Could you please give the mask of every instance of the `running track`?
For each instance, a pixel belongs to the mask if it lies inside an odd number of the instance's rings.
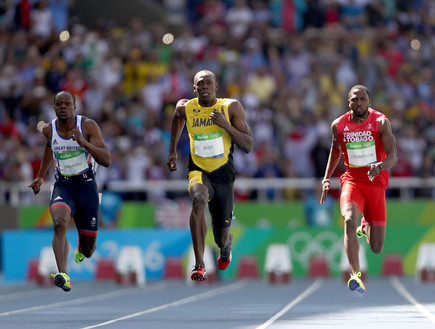
[[[311,328],[418,329],[435,328],[435,283],[417,283],[412,277],[379,277],[366,279],[367,292],[363,294],[348,291],[346,285],[337,278],[315,279],[295,279],[286,284],[273,284],[260,280],[242,280],[193,285],[180,280],[152,282],[143,287],[121,286],[111,282],[72,282],[73,291],[66,293],[56,287],[41,287],[32,283],[19,285],[0,284],[0,329],[87,329],[96,328],[111,329],[115,328],[130,329],[142,328],[171,329],[197,328],[212,329],[276,329],[281,328],[304,329]]]

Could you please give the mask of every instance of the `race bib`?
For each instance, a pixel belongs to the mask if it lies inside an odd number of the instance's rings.
[[[364,141],[362,142],[346,143],[346,148],[348,156],[349,166],[352,167],[362,167],[368,164],[377,162],[375,143],[375,141]]]
[[[73,151],[69,151],[57,154],[57,157],[59,165],[59,169],[62,175],[67,176],[71,176],[76,175],[84,171],[89,168],[84,150],[75,150]]]
[[[223,156],[224,152],[224,145],[222,136],[222,132],[214,132],[212,133],[203,133],[194,135],[194,141],[195,155],[196,155],[202,158],[219,157]]]

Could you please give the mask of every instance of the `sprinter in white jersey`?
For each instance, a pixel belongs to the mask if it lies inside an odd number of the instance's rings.
[[[76,105],[74,95],[67,91],[61,91],[54,97],[54,108],[57,118],[42,128],[43,133],[47,140],[38,174],[35,180],[29,186],[35,194],[39,193],[42,183],[50,165],[54,162],[56,180],[50,202],[50,212],[53,222],[54,230],[52,244],[59,273],[52,274],[55,285],[66,291],[71,291],[70,279],[67,273],[67,259],[69,251],[69,246],[66,236],[68,225],[73,218],[78,231],[78,247],[73,257],[78,264],[86,258],[91,257],[96,248],[96,240],[98,228],[98,219],[99,201],[97,185],[95,181],[95,174],[98,163],[107,168],[111,162],[111,155],[107,148],[100,129],[96,122],[86,117],[75,114]]]

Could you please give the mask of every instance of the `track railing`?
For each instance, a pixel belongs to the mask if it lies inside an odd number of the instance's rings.
[[[274,201],[279,201],[283,199],[285,190],[298,190],[302,191],[317,188],[321,188],[321,179],[312,178],[237,178],[235,184],[235,189],[239,191],[255,191],[257,196],[256,199],[259,201],[267,200],[267,194],[270,189],[274,190]],[[41,191],[38,195],[34,196],[32,192],[28,187],[29,183],[14,183],[0,182],[0,204],[9,204],[13,206],[17,206],[21,204],[40,204],[47,203],[49,197],[51,184],[47,182],[41,186]],[[187,180],[183,179],[175,180],[145,181],[113,181],[108,183],[108,189],[113,191],[122,193],[137,192],[151,193],[160,192],[187,192]],[[389,182],[389,192],[394,191],[394,197],[404,200],[412,199],[419,195],[418,191],[424,190],[429,197],[435,198],[435,177],[427,178],[410,177],[404,178],[400,178],[392,177]],[[331,183],[331,189],[340,189],[339,178],[332,178]]]

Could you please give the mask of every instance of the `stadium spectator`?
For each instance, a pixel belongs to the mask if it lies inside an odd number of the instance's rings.
[[[434,1],[424,0],[416,2],[376,0],[368,1],[328,0],[273,0],[266,5],[258,1],[246,1],[244,5],[255,19],[244,21],[245,31],[237,40],[230,32],[232,26],[225,18],[235,4],[231,1],[185,1],[165,2],[176,15],[185,15],[185,20],[179,19],[174,26],[163,20],[146,24],[136,16],[123,26],[101,18],[87,26],[70,12],[58,26],[51,10],[54,5],[61,5],[64,16],[66,1],[69,9],[74,8],[74,0],[27,1],[5,1],[0,10],[0,116],[3,125],[6,112],[20,133],[40,120],[51,121],[52,111],[46,111],[54,95],[66,84],[83,93],[83,103],[78,99],[78,111],[93,117],[109,137],[115,165],[107,171],[117,179],[125,179],[129,156],[126,146],[134,150],[143,140],[125,130],[126,103],[137,103],[143,110],[143,125],[153,124],[162,136],[168,136],[168,117],[179,98],[192,96],[191,83],[186,77],[205,67],[213,70],[221,82],[220,90],[227,95],[240,100],[249,108],[247,120],[252,124],[253,134],[265,138],[273,131],[273,140],[283,159],[288,135],[293,133],[303,118],[311,118],[315,114],[326,124],[345,110],[342,105],[348,85],[360,80],[372,90],[374,107],[381,109],[390,118],[397,141],[407,138],[407,125],[418,127],[413,139],[427,141],[414,152],[420,160],[408,159],[407,152],[399,152],[398,174],[404,174],[412,162],[412,176],[422,170],[424,154],[433,152],[435,142],[429,142],[429,135],[435,123],[434,79],[435,65],[432,59],[434,46],[432,31],[435,25],[429,14],[434,10]],[[250,78],[264,65],[277,84],[270,99],[251,107],[252,93],[247,91]],[[53,22],[43,25],[43,37],[35,37],[29,23],[18,17],[40,12],[44,6],[51,14]],[[67,24],[71,39],[61,42],[53,31]],[[353,15],[350,6],[356,6],[359,27],[347,26],[346,16]],[[162,31],[173,31],[175,41],[168,45],[162,43]],[[181,157],[187,157],[188,141],[183,134],[179,143]],[[304,129],[318,133],[319,124],[306,120]],[[252,121],[271,112],[273,119],[257,125]],[[170,178],[183,177],[187,170],[181,166]],[[0,134],[1,145],[11,143],[12,136]],[[42,137],[30,129],[21,139]],[[314,175],[311,171],[300,173],[296,177]],[[153,138],[144,147],[154,147],[156,142]],[[51,21],[46,14],[38,23]],[[5,172],[6,162],[1,162],[0,172]],[[307,147],[309,155],[315,143]],[[18,148],[25,148],[25,143],[18,143]],[[108,176],[102,167],[100,175]],[[358,33],[358,38],[354,38],[354,27]],[[290,166],[298,166],[293,160]]]

